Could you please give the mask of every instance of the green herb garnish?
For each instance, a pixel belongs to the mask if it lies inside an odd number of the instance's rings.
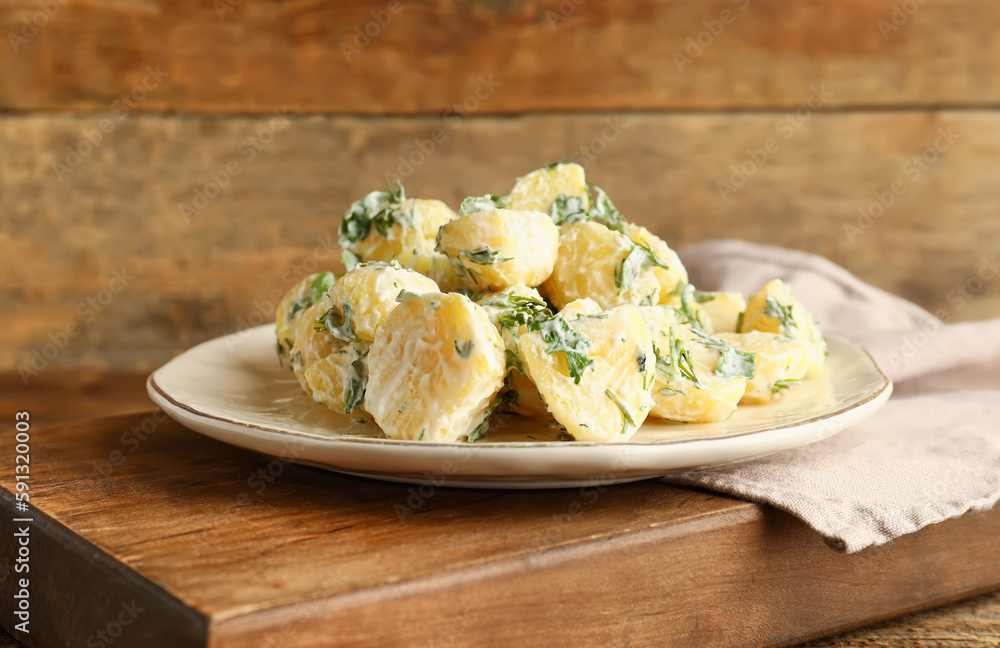
[[[563,351],[569,372],[575,384],[579,384],[582,378],[584,370],[595,365],[594,359],[589,358],[588,354],[590,343],[583,335],[572,329],[563,316],[558,316],[535,325],[540,333],[542,338],[548,345],[545,352],[553,354]]]
[[[313,305],[313,301],[309,295],[304,295],[292,301],[286,318],[287,321],[292,321],[296,317],[298,313],[307,309]]]
[[[702,335],[702,339],[697,341],[703,345],[721,354],[716,366],[715,373],[725,378],[741,377],[752,379],[755,374],[755,354],[738,350],[719,338]]]
[[[667,355],[663,355],[658,348],[654,345],[654,353],[656,357],[656,370],[663,374],[669,379],[683,378],[700,387],[701,386],[693,366],[690,353],[686,348],[682,340],[676,337],[673,326],[669,328],[669,350]]]
[[[774,382],[770,386],[770,391],[773,397],[780,394],[801,381],[800,379],[785,379]]]
[[[471,340],[460,342],[456,340],[454,342],[455,349],[459,356],[465,359],[469,358],[474,345],[473,341]]]
[[[517,392],[509,391],[502,394],[499,394],[493,398],[482,420],[468,435],[467,439],[469,443],[474,443],[484,435],[488,430],[490,420],[495,410],[501,406],[510,407],[508,406],[517,400]]]
[[[706,331],[705,326],[698,314],[691,308],[691,301],[694,300],[694,287],[690,284],[685,284],[680,293],[680,300],[681,304],[679,308],[687,320],[687,324],[697,333],[704,334]]]
[[[505,197],[491,194],[487,194],[479,197],[471,196],[464,199],[460,205],[459,216],[465,216],[474,213],[485,211],[491,211],[497,209],[510,207]]]
[[[397,189],[390,191],[375,191],[352,203],[339,227],[339,243],[341,248],[346,250],[353,244],[366,239],[370,234],[373,227],[383,236],[387,236],[389,230],[399,218],[407,216],[403,211],[403,203],[406,199],[403,185],[397,180]]]
[[[765,315],[779,320],[781,333],[790,337],[794,335],[794,331],[797,330],[797,324],[794,317],[792,305],[783,305],[777,298],[770,294],[765,297]]]
[[[314,327],[316,331],[327,331],[334,337],[344,342],[351,343],[358,342],[359,338],[356,334],[351,317],[351,308],[350,304],[345,303],[341,305],[342,313],[335,307],[331,307],[326,313],[316,319],[316,326]]]
[[[513,259],[513,257],[505,257],[499,258],[499,252],[485,245],[477,248],[471,251],[465,250],[460,250],[458,254],[459,257],[463,256],[471,262],[480,265],[488,265],[505,262]]]
[[[568,196],[564,193],[560,193],[556,198],[550,209],[550,217],[556,225],[561,225],[573,223],[590,219],[588,213],[584,208],[582,198],[575,196]]]
[[[368,379],[367,365],[360,354],[351,364],[348,373],[348,386],[345,398],[345,413],[350,413],[358,407],[363,405]]]
[[[313,304],[318,303],[324,296],[329,289],[335,284],[336,280],[334,273],[326,271],[320,274],[311,282],[309,289],[309,295]]]
[[[588,217],[592,219],[599,219],[608,227],[613,230],[622,231],[627,222],[619,210],[617,209],[603,190],[592,183],[589,187],[592,195],[591,200],[591,206],[588,212]]]
[[[610,389],[606,389],[605,392],[606,396],[614,402],[621,412],[623,420],[623,426],[620,434],[626,434],[630,427],[635,429],[636,425],[635,422],[627,408],[615,393]]]

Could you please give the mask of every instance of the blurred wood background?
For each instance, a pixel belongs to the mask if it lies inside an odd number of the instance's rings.
[[[587,1],[486,0],[283,2],[119,0],[113,3],[7,0],[0,11],[0,192],[0,369],[104,368],[150,370],[197,342],[271,319],[277,298],[301,273],[338,266],[335,229],[350,201],[400,175],[410,195],[442,198],[454,206],[466,195],[505,191],[517,176],[558,158],[585,162],[589,179],[603,186],[629,218],[648,226],[677,248],[712,237],[734,237],[814,251],[841,263],[864,279],[956,320],[1000,316],[1000,281],[975,279],[1000,253],[1000,224],[997,163],[1000,158],[1000,6],[985,0],[826,0],[793,4],[772,0]],[[733,192],[721,192],[719,182],[743,185]],[[732,167],[752,170],[742,183]]]

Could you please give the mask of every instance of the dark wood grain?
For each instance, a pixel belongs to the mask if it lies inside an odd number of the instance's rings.
[[[409,486],[380,483],[285,464],[270,484],[258,478],[272,460],[204,438],[150,413],[70,424],[33,438],[33,503],[40,519],[33,536],[79,536],[97,549],[48,553],[37,561],[41,589],[66,594],[65,607],[82,610],[73,620],[54,614],[47,631],[80,638],[107,622],[106,610],[91,601],[102,596],[77,577],[85,569],[96,569],[124,592],[162,592],[164,599],[148,595],[149,603],[180,614],[171,628],[185,637],[197,637],[200,616],[206,619],[209,646],[244,646],[272,634],[286,646],[343,645],[426,645],[447,640],[454,645],[550,645],[555,641],[608,645],[782,645],[957,598],[1000,583],[1000,549],[993,540],[1000,529],[998,511],[964,516],[850,557],[830,551],[815,534],[787,515],[740,501],[651,482],[611,487],[591,498],[577,490],[523,492],[438,489],[417,502]],[[145,423],[154,428],[133,451],[121,434]],[[0,463],[11,465],[10,448],[2,448]],[[10,468],[3,468],[3,484],[10,489]],[[120,565],[101,571],[105,557]],[[397,505],[415,510],[398,518]]]
[[[16,35],[0,51],[0,107],[21,110],[102,111],[144,79],[147,66],[159,66],[168,76],[136,105],[139,111],[270,112],[275,105],[315,113],[443,113],[475,92],[480,75],[495,78],[503,87],[489,103],[489,112],[795,107],[812,84],[827,83],[837,91],[831,106],[996,105],[1000,98],[1000,45],[993,30],[1000,13],[990,0],[946,0],[912,5],[917,10],[905,13],[897,0],[820,1],[789,6],[780,0],[642,1],[610,3],[563,0],[388,2],[287,3],[228,0],[208,3],[126,0],[114,3],[61,2],[33,37],[20,41],[41,6],[29,0],[13,0],[0,16],[0,33]],[[343,47],[363,44],[355,35],[366,28],[377,35],[367,46],[345,53]],[[690,56],[679,67],[675,56]]]
[[[0,210],[7,218],[0,256],[0,324],[5,332],[0,367],[10,370],[44,352],[54,357],[34,359],[43,369],[93,367],[148,371],[200,341],[271,319],[279,296],[305,273],[338,265],[335,229],[349,202],[386,183],[385,172],[400,173],[400,157],[409,156],[438,127],[449,137],[405,178],[410,195],[442,198],[455,207],[465,195],[505,191],[515,177],[554,159],[573,157],[587,163],[588,177],[605,188],[628,217],[648,226],[677,248],[712,237],[732,237],[808,250],[832,258],[868,281],[957,320],[1000,315],[1000,281],[978,282],[967,300],[956,292],[1000,253],[1000,223],[994,171],[1000,152],[1000,113],[945,111],[937,113],[816,113],[785,141],[781,130],[785,114],[678,114],[613,116],[534,116],[469,119],[453,130],[437,118],[379,119],[316,117],[294,119],[249,161],[240,144],[269,128],[269,119],[136,116],[123,121],[101,146],[59,182],[51,167],[98,117],[0,117]],[[770,138],[777,138],[781,147],[737,192],[721,197],[717,184]],[[197,193],[232,162],[241,166],[218,196],[185,221],[179,205],[193,205]],[[905,171],[907,163],[950,129],[959,138],[915,181]],[[896,181],[907,190],[862,232],[844,231]],[[72,338],[63,333],[67,326],[78,326]],[[128,278],[124,289],[115,274]]]
[[[35,426],[40,427],[81,419],[91,419],[132,412],[149,410],[152,405],[146,392],[144,375],[126,372],[90,371],[62,371],[55,370],[42,373],[26,388],[20,376],[15,373],[0,372],[0,420],[13,420],[15,413],[25,411],[31,415]]]

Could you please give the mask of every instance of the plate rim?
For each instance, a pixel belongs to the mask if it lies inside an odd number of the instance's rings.
[[[318,442],[387,445],[393,447],[476,448],[479,452],[529,450],[536,453],[543,448],[639,448],[643,447],[658,448],[689,443],[704,443],[779,432],[793,428],[812,427],[834,417],[865,407],[873,402],[891,396],[893,384],[868,350],[848,338],[833,334],[825,335],[862,351],[883,382],[881,386],[860,400],[806,419],[756,430],[750,430],[733,434],[672,439],[656,442],[531,441],[502,441],[479,443],[464,441],[442,442],[425,442],[410,440],[342,436],[327,438],[294,430],[281,429],[239,421],[198,410],[173,398],[156,381],[157,374],[180,359],[202,347],[230,337],[265,328],[273,328],[275,324],[265,324],[239,332],[216,337],[190,348],[153,371],[147,379],[147,391],[151,399],[164,410],[175,409],[184,411],[188,417],[225,424],[242,430],[251,429],[275,435],[300,437]]]

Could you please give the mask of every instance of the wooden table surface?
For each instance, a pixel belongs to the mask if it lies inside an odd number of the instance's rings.
[[[50,372],[41,376],[26,390],[17,376],[0,375],[0,420],[10,420],[14,411],[29,410],[37,430],[44,424],[91,418],[96,416],[148,410],[143,377],[132,374],[66,373]],[[914,614],[866,628],[811,642],[803,645],[823,648],[852,646],[961,647],[975,648],[998,645],[1000,634],[1000,590],[958,603]],[[701,507],[723,510],[734,500],[691,490],[690,496]],[[18,645],[8,635],[0,638],[0,646]]]

